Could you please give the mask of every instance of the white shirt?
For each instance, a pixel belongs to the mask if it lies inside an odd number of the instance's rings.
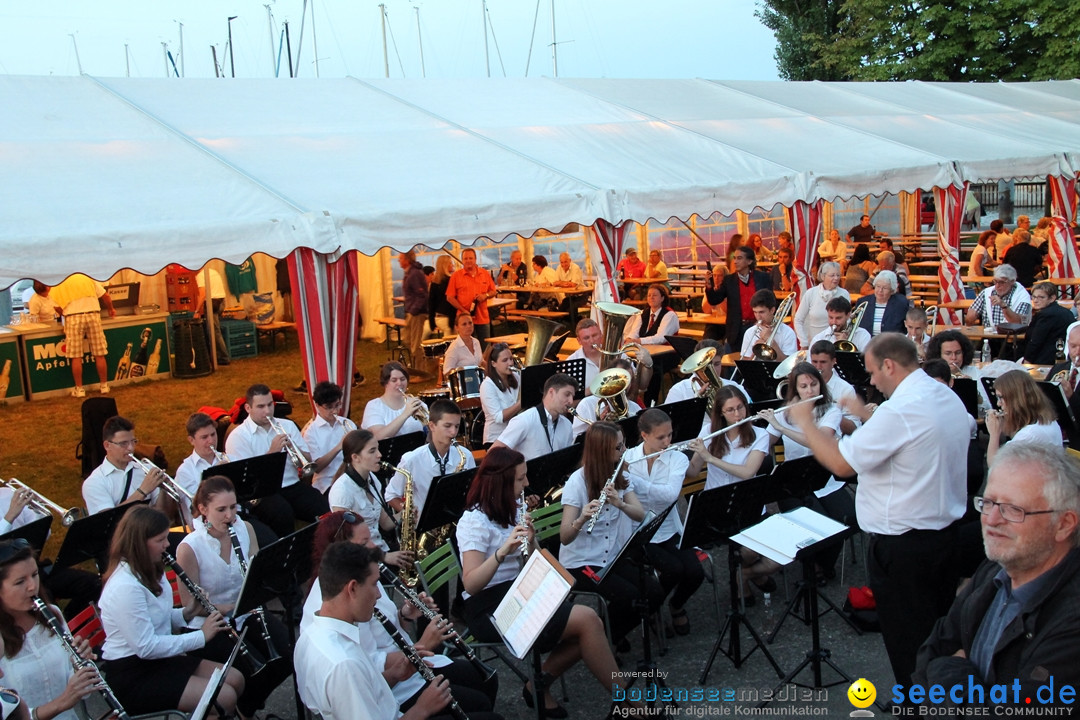
[[[52,322],[55,318],[56,312],[56,304],[48,297],[33,292],[26,306],[30,315],[37,318],[37,322],[46,323]]]
[[[186,535],[181,542],[194,553],[199,569],[199,584],[214,605],[234,605],[238,599],[244,582],[244,574],[241,570],[229,538],[224,538],[224,543],[228,550],[228,560],[223,559],[221,555],[222,542],[208,533],[205,523],[200,520],[195,526],[192,532]],[[251,562],[250,538],[246,522],[237,519],[233,526],[246,562]],[[198,614],[188,621],[187,626],[193,628],[201,628],[206,618]]]
[[[268,454],[270,446],[277,434],[273,429],[260,427],[249,417],[229,434],[226,443],[226,454],[234,461]],[[274,419],[301,451],[309,452],[309,447],[294,422],[288,419]],[[299,480],[297,468],[287,459],[283,473],[282,488],[297,484]]]
[[[784,461],[803,458],[812,455],[810,448],[788,437],[770,425],[767,431],[773,439],[783,437],[784,455]],[[832,403],[820,419],[816,419],[815,423],[819,428],[832,430],[835,437],[840,437],[840,422],[844,418],[839,408]],[[825,486],[821,489],[814,492],[815,496],[821,498],[843,488],[844,484],[831,475]],[[775,417],[780,424],[786,428],[797,432],[800,430],[788,420],[787,413],[781,410],[775,413]]]
[[[560,282],[573,282],[575,288],[579,288],[583,286],[583,275],[581,267],[575,263],[571,262],[567,270],[563,270],[561,263],[555,268],[556,280]]]
[[[534,275],[533,282],[535,285],[542,286],[546,286],[553,285],[558,278],[555,272],[551,266],[545,266],[540,272]]]
[[[1061,429],[1057,422],[1049,423],[1033,423],[1018,430],[1009,442],[1019,442],[1029,444],[1040,444],[1059,448],[1063,446],[1063,442]]]
[[[335,415],[333,425],[326,421],[317,413],[304,427],[302,434],[310,449],[313,461],[320,458],[334,447],[339,446],[346,434],[352,430],[357,429],[355,423],[345,417]],[[321,471],[316,474],[311,484],[323,494],[329,489],[337,472],[343,462],[341,448]]]
[[[688,377],[672,385],[665,399],[664,404],[668,404],[698,397],[694,384],[694,377]],[[742,393],[748,405],[752,402],[748,394],[742,385],[721,378],[721,387],[735,387]]]
[[[578,359],[583,359],[585,362],[585,392],[588,393],[588,389],[596,376],[600,371],[599,365],[585,355],[583,349],[580,347],[567,357],[567,362]]]
[[[106,458],[84,481],[82,487],[82,495],[89,514],[95,514],[118,506],[133,495],[140,500],[144,499],[141,494],[135,492],[145,477],[145,472],[134,461],[130,461],[123,469],[118,468]],[[154,489],[148,497],[152,501],[156,498],[158,490]],[[130,469],[131,476],[130,484],[127,483],[127,474]],[[128,484],[128,493],[124,494],[125,484]]]
[[[361,516],[371,532],[372,539],[384,552],[389,550],[379,525],[382,509],[379,499],[385,491],[375,474],[368,474],[371,497],[345,472],[334,481],[329,492],[328,499],[331,509],[342,508],[352,511]]]
[[[912,529],[942,529],[964,515],[966,504],[966,478],[969,424],[963,404],[951,389],[917,369],[902,381],[888,400],[880,405],[858,432],[839,440],[839,452],[859,476],[856,503],[858,523],[864,531],[896,536]]]
[[[310,625],[302,634],[295,648],[294,665],[299,693],[306,707],[319,714],[325,720],[392,720],[399,717],[398,703],[381,673],[382,669],[374,664],[370,648],[361,643],[359,630],[356,625],[332,618],[315,616]]]
[[[818,248],[818,254],[823,261],[834,261],[840,263],[847,259],[847,243],[842,240],[837,241],[835,248],[830,247],[831,243],[827,240],[821,243]]]
[[[14,495],[14,491],[9,487],[0,487],[0,534],[4,534],[28,524],[42,517],[28,506],[24,507],[11,523],[7,521],[6,515],[11,506],[11,501]]]
[[[173,607],[172,589],[163,572],[159,580],[162,590],[160,596],[155,596],[135,578],[126,562],[121,562],[105,585],[99,603],[103,628],[106,634],[102,655],[105,660],[115,660],[135,655],[144,660],[172,657],[204,647],[204,634],[200,632],[173,635],[171,631],[183,627],[183,609]]]
[[[846,398],[855,398],[857,395],[853,386],[840,378],[834,367],[830,378],[826,383],[827,388],[833,401],[839,404],[840,400]],[[844,419],[850,420],[855,424],[856,428],[861,427],[862,423],[860,418],[847,411],[842,411]]]
[[[504,411],[514,405],[518,401],[520,386],[520,378],[515,375],[518,381],[519,388],[508,388],[504,391],[500,390],[491,377],[485,377],[480,386],[480,398],[485,418],[484,433],[484,443],[491,443],[498,440],[508,421],[504,416]]]
[[[390,424],[401,414],[406,411],[407,403],[399,409],[390,408],[381,398],[377,397],[371,400],[365,405],[365,409],[361,424],[362,429],[369,429],[374,426],[384,426]],[[425,426],[415,417],[409,417],[402,425],[396,434],[398,436],[419,431],[423,431]]]
[[[811,288],[802,295],[795,313],[794,320],[795,330],[800,346],[808,348],[809,339],[828,328],[828,314],[826,308],[828,302],[835,297],[846,297],[850,302],[850,293],[840,285],[827,293],[820,284]]]
[[[648,470],[648,461],[643,460],[645,444],[641,443],[625,452],[623,456],[628,470],[634,474],[637,481],[634,485],[634,490],[645,510],[659,514],[679,499],[689,464],[689,460],[683,452],[672,450],[654,458],[652,470]],[[683,526],[677,510],[673,508],[653,537],[652,542],[659,543],[681,534]]]
[[[443,465],[435,458],[433,446],[429,443],[404,454],[396,467],[411,473],[413,485],[413,503],[418,515],[422,512],[433,478],[457,472],[463,458],[465,463],[460,470],[472,469],[476,464],[471,452],[459,445],[451,445],[446,456],[442,458]],[[390,480],[384,492],[384,497],[388,501],[404,497],[405,487],[405,476],[400,472],[396,472]]]
[[[73,672],[70,657],[60,641],[52,631],[40,623],[36,623],[25,635],[22,649],[12,658],[0,653],[0,668],[3,686],[16,689],[30,710],[52,701],[62,694]],[[54,716],[60,720],[80,720],[73,708]],[[60,610],[52,605],[52,610],[63,625],[67,627]]]
[[[583,420],[593,421],[597,420],[599,402],[600,398],[590,395],[581,400],[576,408],[576,415],[573,421],[572,427],[572,431],[575,437],[588,429],[588,424]],[[632,400],[627,399],[628,412],[628,416],[636,416],[642,411],[642,407]]]
[[[743,447],[739,436],[733,441],[729,441],[729,447],[727,453],[719,459],[725,462],[736,465],[742,465],[752,451],[759,451],[768,455],[771,445],[770,434],[759,427],[751,426],[754,432],[754,439],[749,446]],[[708,490],[743,481],[737,476],[729,473],[716,466],[708,464],[706,481],[704,489]],[[711,441],[710,440],[706,442],[707,448]]]
[[[212,267],[207,268],[210,279],[210,297],[212,300],[221,299],[225,299],[226,295],[225,286],[221,275],[217,269]],[[197,286],[201,289],[205,289],[205,282],[203,270],[196,271]]]
[[[551,417],[541,404],[522,411],[510,420],[498,439],[507,446],[521,453],[528,460],[568,447],[573,443],[572,423],[566,418],[561,416]],[[544,412],[547,417],[547,428],[542,424],[539,412]]]
[[[203,472],[208,469],[222,463],[215,457],[213,462],[206,461],[193,450],[191,454],[182,461],[176,472],[175,477],[176,482],[193,496],[201,483]],[[180,508],[185,522],[190,528],[193,524],[190,503],[180,503]]]
[[[666,335],[677,335],[680,327],[678,318],[674,310],[668,309],[663,315],[654,334],[647,337],[641,337],[640,333],[648,328],[642,328],[643,311],[632,316],[627,323],[624,335],[624,342],[631,341],[638,342],[643,345],[667,344]]]
[[[776,329],[768,344],[783,353],[785,357],[794,354],[798,351],[798,341],[795,331],[785,324],[781,323]],[[753,357],[753,346],[760,341],[761,331],[760,326],[755,325],[752,331],[747,331],[744,336],[741,351],[741,357]]]
[[[456,532],[459,551],[462,556],[468,551],[480,551],[486,559],[504,544],[515,529],[515,525],[504,527],[497,524],[477,507],[466,511],[458,522]],[[507,557],[499,565],[493,576],[484,587],[487,588],[516,578],[522,567],[520,562],[515,562],[515,557]],[[463,590],[463,597],[467,599],[471,594]],[[520,552],[516,557],[520,560]]]
[[[472,339],[473,349],[467,348],[459,335],[451,343],[444,356],[443,369],[444,376],[454,369],[471,366],[483,367],[484,363],[483,359],[484,343],[474,336]]]
[[[597,518],[592,535],[586,531],[590,521],[583,527],[571,543],[560,546],[559,561],[564,567],[572,569],[588,565],[596,569],[604,567],[616,558],[618,553],[634,532],[637,523],[610,503],[605,503]],[[562,502],[564,506],[583,508],[591,501],[587,494],[583,469],[579,468],[568,479],[563,490]],[[627,493],[633,492],[640,479],[630,473],[624,467],[623,472],[629,483],[627,488],[618,492],[619,499],[624,498]]]
[[[858,352],[864,352],[866,346],[872,338],[869,332],[861,327],[856,327],[848,339],[855,344]],[[826,340],[835,344],[837,342],[836,338],[836,334],[830,326],[823,331],[813,336],[808,347],[812,347],[817,341]]]

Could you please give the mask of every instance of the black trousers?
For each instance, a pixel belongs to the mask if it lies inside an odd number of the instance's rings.
[[[959,576],[954,551],[958,525],[954,524],[942,530],[911,530],[901,535],[890,536],[871,534],[868,557],[869,584],[874,593],[883,638],[897,684],[910,686],[918,649],[930,634],[937,619],[947,613],[954,599]]]
[[[442,675],[450,684],[451,694],[463,710],[472,718],[474,713],[490,712],[494,706],[498,685],[497,677],[485,685],[479,672],[466,659],[456,659],[449,665],[431,669],[435,676]],[[400,705],[400,710],[405,713],[415,704],[427,685],[426,683],[422,689]]]
[[[653,573],[643,574],[638,566],[623,558],[605,577],[600,585],[587,576],[582,567],[569,570],[579,580],[576,589],[597,592],[607,600],[610,620],[612,641],[617,643],[638,625],[641,619],[638,605],[642,600],[646,601],[649,614],[655,612],[661,605],[665,594]],[[641,590],[644,581],[644,594]]]
[[[245,717],[253,717],[256,711],[262,709],[268,696],[293,672],[293,654],[286,627],[274,614],[264,612],[272,644],[279,659],[266,664],[262,670],[256,673],[241,654],[235,664],[245,677],[245,691],[238,701],[237,708]],[[226,662],[236,642],[227,633],[218,633],[205,647],[189,654],[220,663]],[[263,625],[254,617],[249,617],[244,625],[247,629],[245,645],[259,655],[262,660],[269,660],[272,654],[263,636]]]
[[[704,571],[694,548],[679,549],[676,535],[662,542],[649,544],[646,549],[650,561],[658,573],[664,597],[671,593],[669,602],[672,608],[681,609],[704,580]]]
[[[83,570],[53,565],[43,568],[39,562],[40,576],[44,585],[49,591],[54,599],[69,599],[63,613],[66,620],[70,620],[92,603],[99,599],[102,589],[100,576]]]
[[[319,517],[329,511],[328,498],[310,485],[299,482],[283,489],[278,493],[261,499],[251,511],[257,518],[268,526],[279,538],[291,534],[295,529],[295,521],[299,519],[308,522],[313,522]]]

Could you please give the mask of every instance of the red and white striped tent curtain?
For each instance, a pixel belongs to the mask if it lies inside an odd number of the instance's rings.
[[[295,318],[307,384],[312,390],[319,381],[329,380],[343,388],[343,407],[347,410],[349,406],[355,361],[354,357],[358,320],[357,252],[350,251],[342,255],[329,255],[302,248],[293,252],[288,258]]]
[[[1077,177],[1068,178],[1057,176],[1048,176],[1048,182],[1051,194],[1052,220],[1048,254],[1049,278],[1080,277],[1080,265],[1076,243],[1070,226],[1076,219],[1077,189]]]
[[[788,226],[791,230],[795,253],[794,264],[796,280],[795,290],[796,294],[796,306],[805,292],[816,283],[811,273],[817,258],[817,251],[821,238],[823,210],[823,201],[819,200],[812,203],[797,200],[791,208],[784,208]]]
[[[615,279],[617,266],[622,256],[624,242],[631,223],[627,220],[617,226],[603,219],[599,219],[591,226],[592,232],[588,234],[591,254],[594,259],[594,270],[597,276],[593,296],[593,302],[602,301],[619,301],[618,285]]]
[[[939,268],[940,298],[942,303],[959,301],[965,297],[960,262],[960,233],[968,188],[966,181],[962,187],[950,186],[944,188],[934,187],[936,211],[935,223],[938,230],[938,251],[941,261]],[[961,325],[960,313],[955,310],[939,311],[939,317],[945,325]]]

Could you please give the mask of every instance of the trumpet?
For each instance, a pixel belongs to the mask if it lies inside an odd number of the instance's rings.
[[[313,478],[316,472],[316,466],[314,462],[310,462],[293,440],[280,424],[271,415],[268,419],[271,428],[277,434],[283,436],[285,440],[284,448],[288,456],[290,461],[296,469],[301,480],[305,482],[310,482]]]
[[[226,453],[218,451],[215,446],[210,448],[218,463],[225,464],[231,462],[231,460]]]
[[[84,514],[81,508],[76,507],[65,509],[28,486],[16,478],[6,480],[0,479],[0,487],[9,487],[14,493],[24,490],[30,494],[29,507],[36,512],[44,516],[56,513],[61,519],[63,527],[69,527]]]
[[[419,421],[424,425],[428,425],[430,421],[430,416],[426,405],[414,395],[407,394],[405,390],[399,388],[399,390],[407,402],[414,400],[419,400],[420,404],[414,414]]]
[[[155,470],[160,470],[164,477],[160,485],[163,492],[173,500],[179,504],[186,499],[189,504],[194,500],[193,495],[176,482],[173,478],[155,464],[149,460],[144,458],[139,458],[129,452],[128,457],[147,474]]]

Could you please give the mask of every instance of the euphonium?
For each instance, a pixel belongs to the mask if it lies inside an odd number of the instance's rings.
[[[416,534],[416,523],[414,499],[414,489],[412,476],[409,471],[396,467],[385,461],[379,464],[382,469],[401,474],[405,479],[405,485],[403,495],[403,505],[400,518],[399,533],[399,547],[404,552],[412,552],[414,559],[419,559],[419,539]],[[405,564],[399,571],[399,575],[404,583],[410,587],[414,586],[419,578],[413,565]]]
[[[752,350],[753,355],[757,360],[770,361],[774,361],[777,356],[777,351],[771,344],[777,328],[783,323],[791,309],[795,299],[795,293],[791,293],[783,300],[774,314],[770,328],[769,343],[759,342],[754,344]]]
[[[620,368],[610,368],[599,372],[590,385],[590,392],[598,398],[597,415],[599,419],[602,404],[607,406],[612,416],[609,420],[614,421],[621,420],[629,415],[629,402],[625,392],[631,383],[631,376],[627,370]]]
[[[602,329],[604,340],[601,364],[600,370],[608,369],[616,357],[622,354],[623,350],[621,348],[624,328],[629,319],[640,312],[637,308],[614,302],[596,302],[593,306],[600,312],[603,322]]]
[[[835,349],[840,352],[858,352],[858,348],[851,339],[853,333],[858,328],[865,313],[868,303],[863,303],[854,310],[849,317],[847,325],[841,330],[847,338],[835,343]]]
[[[427,406],[421,399],[420,404],[414,414],[419,421],[425,426],[429,424],[430,418]],[[399,388],[399,390],[405,399],[406,403],[412,400],[420,400],[415,396],[407,394],[405,390]]]
[[[31,496],[27,506],[44,517],[54,513],[61,517],[63,526],[69,527],[84,514],[81,508],[75,507],[66,509],[54,502],[16,478],[6,480],[0,479],[0,486],[5,486],[16,492],[23,490],[27,491]]]
[[[709,347],[698,350],[686,359],[679,367],[680,373],[693,376],[692,384],[696,384],[696,396],[706,398],[706,415],[711,416],[716,394],[722,386],[722,382],[712,365],[717,349]]]
[[[316,471],[316,463],[308,461],[309,460],[295,443],[284,428],[272,416],[268,418],[271,429],[277,434],[285,438],[284,448],[289,458],[290,462],[294,465],[301,480],[305,482],[311,482],[315,475]]]

